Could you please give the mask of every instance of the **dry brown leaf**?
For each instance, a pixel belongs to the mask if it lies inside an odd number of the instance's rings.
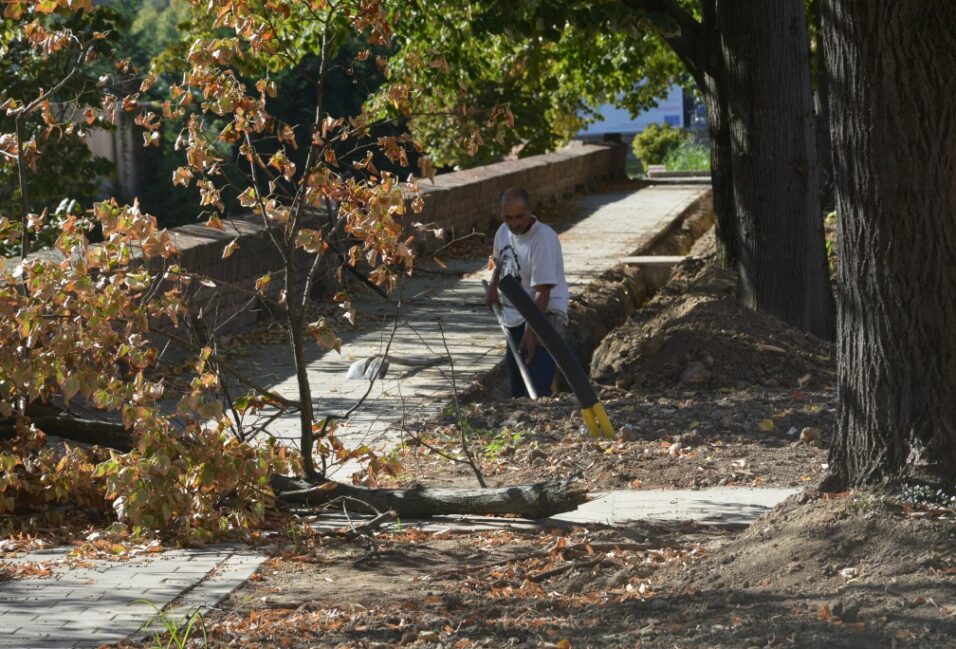
[[[828,604],[824,604],[818,611],[818,618],[824,621],[829,621],[833,617],[832,612]]]

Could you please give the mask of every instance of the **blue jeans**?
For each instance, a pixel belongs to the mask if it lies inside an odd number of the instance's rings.
[[[552,395],[552,383],[556,370],[556,364],[548,351],[539,343],[530,364],[526,362],[532,382],[539,397]],[[517,365],[509,347],[507,351],[506,360],[512,397],[516,398],[529,396]],[[509,335],[517,349],[524,334],[525,324],[514,327],[508,327]],[[523,351],[523,356],[526,361],[527,356]]]

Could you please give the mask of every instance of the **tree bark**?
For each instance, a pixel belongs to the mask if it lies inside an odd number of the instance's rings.
[[[719,2],[718,15],[725,75],[723,93],[726,102],[731,142],[732,175],[737,221],[736,255],[738,276],[738,298],[746,306],[775,316],[796,327],[829,341],[835,338],[835,307],[829,283],[820,199],[813,102],[810,87],[808,37],[803,0],[734,0]]]
[[[724,68],[721,52],[721,38],[717,18],[718,0],[704,0],[701,4],[701,16],[699,21],[673,0],[624,0],[628,9],[640,15],[650,14],[666,18],[672,23],[663,29],[658,28],[659,35],[681,60],[695,81],[707,110],[708,134],[710,139],[711,171],[715,217],[715,230],[718,266],[730,269],[735,267],[737,252],[737,218],[732,178],[731,143],[724,89]]]
[[[829,280],[820,201],[814,115],[809,76],[809,43],[804,6],[800,0],[702,0],[699,22],[673,0],[625,0],[628,9],[669,17],[673,23],[658,32],[684,63],[698,85],[707,109],[719,265],[736,269],[740,278],[738,296],[744,305],[772,315],[829,341],[835,338],[835,308]]]
[[[956,2],[917,0],[827,0],[823,4],[823,35],[831,97],[831,132],[834,149],[839,241],[838,429],[831,453],[831,471],[846,487],[927,477],[951,481],[956,472],[956,215],[956,33]]]
[[[48,408],[37,409],[33,404],[28,409],[29,421],[46,434],[90,445],[97,445],[123,452],[132,451],[132,437],[129,431],[124,428],[122,424],[76,417]],[[11,439],[16,436],[16,426],[10,421],[0,423],[0,439]]]
[[[493,515],[512,514],[534,519],[544,518],[575,509],[589,500],[586,490],[575,480],[549,481],[527,485],[490,489],[481,488],[465,489],[442,489],[418,487],[407,489],[372,489],[331,482],[317,483],[282,476],[273,476],[272,485],[280,502],[311,506],[322,506],[337,498],[346,498],[346,506],[351,510],[366,513],[374,513],[392,510],[399,516],[412,517],[424,517],[453,514],[472,515]]]
[[[715,2],[708,2],[702,7],[700,52],[701,72],[695,78],[707,110],[708,131],[710,139],[711,169],[717,254],[717,263],[721,268],[736,269],[738,258],[738,233],[737,213],[734,193],[732,144],[725,89],[725,68],[721,50],[721,38],[717,21],[717,7]]]
[[[835,205],[833,178],[833,152],[829,127],[830,112],[829,87],[826,71],[826,60],[824,48],[821,41],[822,27],[819,1],[814,1],[811,12],[815,27],[815,41],[812,53],[814,60],[812,69],[815,73],[814,79],[815,83],[814,102],[816,125],[817,148],[820,171],[820,185],[821,205],[823,212],[833,212]]]

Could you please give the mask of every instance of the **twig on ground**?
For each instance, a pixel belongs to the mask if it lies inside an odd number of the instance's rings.
[[[455,407],[459,425],[459,431],[463,453],[464,453],[467,459],[467,463],[474,473],[480,486],[484,488],[488,486],[487,485],[480,470],[477,466],[466,439],[464,421],[461,412],[461,408],[455,373],[454,363],[452,355],[448,346],[441,320],[439,320],[438,325],[443,345],[447,355],[450,367],[451,384],[453,390]]]
[[[397,519],[397,514],[392,509],[379,514],[372,519],[361,525],[357,526],[351,525],[349,530],[344,534],[345,540],[353,540],[359,536],[366,535],[378,529],[382,526]]]
[[[543,581],[572,569],[579,568],[588,568],[602,563],[607,560],[604,556],[590,560],[581,562],[569,562],[555,568],[543,572],[528,576],[528,580],[535,583]]]

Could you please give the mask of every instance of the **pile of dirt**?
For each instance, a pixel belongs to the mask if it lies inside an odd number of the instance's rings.
[[[667,584],[665,598],[671,603],[665,615],[699,620],[692,637],[694,646],[723,647],[778,646],[817,647],[952,647],[956,632],[956,516],[951,508],[915,507],[892,496],[869,493],[822,496],[809,493],[784,502],[735,539],[696,563],[665,570],[659,577]],[[672,634],[662,624],[649,646],[670,646],[674,642],[688,642],[688,633]]]
[[[592,357],[591,376],[597,382],[635,390],[658,390],[678,387],[708,389],[754,386],[777,387],[824,387],[834,384],[835,372],[832,346],[767,315],[754,312],[739,305],[735,297],[736,278],[733,272],[714,267],[712,253],[684,262],[667,288],[604,339]],[[710,239],[698,243],[705,247],[713,243]]]

